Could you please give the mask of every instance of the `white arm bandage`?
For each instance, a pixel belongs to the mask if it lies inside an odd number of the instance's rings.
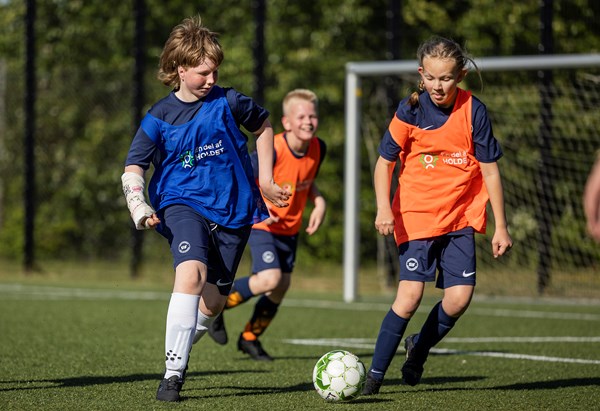
[[[144,190],[145,182],[143,177],[138,174],[131,172],[126,172],[121,177],[123,190],[126,200],[128,208],[131,214],[132,219],[137,229],[142,230],[149,228],[146,223],[147,218],[156,212],[151,206],[147,204],[144,195]]]

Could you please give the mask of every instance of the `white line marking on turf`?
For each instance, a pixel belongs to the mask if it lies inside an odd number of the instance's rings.
[[[48,286],[37,286],[17,284],[0,284],[0,299],[5,300],[69,300],[73,299],[96,300],[108,300],[112,299],[127,300],[164,300],[169,298],[169,293],[149,291],[131,291],[121,290],[99,289],[72,288]]]
[[[113,289],[95,289],[15,284],[0,284],[0,300],[67,300],[71,299],[102,300],[116,299],[121,300],[168,300],[170,293],[154,291],[133,291]],[[467,315],[475,315],[495,317],[530,318],[572,320],[595,321],[600,321],[600,314],[568,312],[534,311],[530,310],[504,309],[498,309],[473,307],[467,311]],[[297,299],[290,298],[283,301],[282,306],[292,308],[324,308],[341,310],[386,312],[391,308],[389,303],[371,303],[359,302],[347,303],[339,301],[332,301]],[[419,308],[420,313],[427,311],[431,308],[424,305]]]
[[[518,359],[536,361],[550,362],[567,363],[590,364],[600,364],[600,360],[593,360],[573,358],[568,358],[544,356],[510,353],[487,351],[465,351],[457,350],[435,349],[430,350],[441,354],[459,354],[501,358]]]
[[[524,310],[496,309],[474,308],[472,310],[468,310],[467,312],[479,315],[486,315],[504,317],[538,318],[557,319],[568,319],[597,321],[600,320],[600,315],[595,314],[583,313],[555,312],[534,311]]]
[[[443,342],[456,343],[496,343],[500,342],[513,343],[529,343],[552,342],[562,343],[565,342],[581,343],[600,342],[600,336],[586,337],[560,336],[557,337],[553,336],[547,336],[545,337],[464,337],[460,338],[456,337],[455,338],[451,337],[444,338]]]
[[[467,315],[475,315],[501,317],[522,318],[560,319],[571,320],[600,321],[600,314],[564,312],[536,311],[531,311],[504,309],[493,309],[473,307],[467,310]],[[322,308],[357,311],[388,311],[390,308],[390,304],[376,303],[364,303],[358,302],[348,303],[333,301],[311,300],[305,300],[285,299],[282,305],[286,307],[317,308]],[[428,311],[431,307],[423,306],[420,307],[419,312]]]
[[[588,364],[600,364],[600,360],[556,357],[511,353],[488,351],[474,351],[434,348],[430,352],[445,355],[469,355],[501,358],[518,359],[534,361]],[[443,342],[462,343],[487,342],[600,342],[600,337],[566,337],[505,337],[497,338],[493,337],[485,338],[446,338]],[[375,343],[373,339],[361,338],[326,338],[322,339],[284,339],[283,342],[295,345],[322,346],[369,349],[373,350]],[[403,348],[398,351],[404,352]]]

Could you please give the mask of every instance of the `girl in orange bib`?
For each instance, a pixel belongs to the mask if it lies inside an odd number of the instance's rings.
[[[443,299],[434,306],[418,334],[408,336],[405,341],[406,360],[402,367],[403,381],[410,385],[418,385],[429,350],[445,336],[468,307],[474,291],[476,267],[474,234],[486,232],[486,203],[490,202],[495,221],[495,231],[492,241],[494,258],[503,255],[513,244],[507,229],[501,180],[496,162],[503,154],[493,134],[485,105],[469,92],[457,87],[465,77],[470,63],[477,69],[474,62],[456,42],[442,37],[432,37],[419,47],[417,54],[421,79],[418,92],[402,100],[379,146],[379,158],[375,167],[374,179],[377,207],[375,227],[381,235],[394,235],[399,250],[400,278],[396,298],[382,322],[363,394],[377,394],[410,320],[420,304],[426,282],[436,281],[436,286],[444,290]],[[389,199],[392,177],[398,158],[400,162],[398,186],[391,205]]]

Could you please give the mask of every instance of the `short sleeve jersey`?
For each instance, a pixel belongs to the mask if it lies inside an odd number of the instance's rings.
[[[479,162],[494,162],[502,156],[500,146],[494,137],[485,106],[468,92],[459,88],[454,106],[448,109],[437,108],[427,93],[420,94],[418,106],[408,105],[408,98],[402,101],[379,146],[379,154],[388,161],[395,161],[399,158],[401,162],[398,188],[394,196],[392,207],[395,218],[395,235],[397,244],[416,239],[423,239],[458,231],[470,227],[479,232],[484,232],[486,220],[485,208],[489,197],[480,171]]]
[[[247,145],[247,137],[238,129],[241,125],[251,131],[257,130],[268,116],[268,112],[248,98],[232,89],[225,89],[215,86],[204,99],[191,103],[181,102],[173,92],[153,106],[145,116],[130,148],[125,165],[134,164],[146,169],[153,163],[154,172],[148,188],[151,204],[159,213],[170,204],[186,204],[210,220],[226,227],[234,228],[255,223],[269,216],[253,176]]]

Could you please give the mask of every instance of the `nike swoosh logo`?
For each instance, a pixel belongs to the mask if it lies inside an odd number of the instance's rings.
[[[222,282],[220,278],[216,283],[217,286],[223,286],[228,285],[232,283],[231,281],[229,282]]]
[[[468,273],[466,273],[466,270],[463,270],[462,276],[465,277],[469,277],[475,274],[476,273],[475,271]]]

